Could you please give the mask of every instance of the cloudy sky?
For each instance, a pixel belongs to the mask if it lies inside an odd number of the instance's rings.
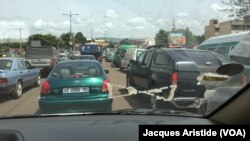
[[[63,13],[68,14],[72,11],[72,14],[80,14],[72,16],[72,32],[82,32],[87,38],[91,38],[91,28],[93,32],[93,37],[104,37],[106,33],[106,37],[129,38],[145,38],[154,37],[159,29],[171,30],[174,17],[176,24],[176,28],[184,28],[189,27],[193,33],[199,35],[204,34],[204,26],[208,25],[210,19],[216,18],[222,21],[228,20],[227,14],[217,11],[224,7],[220,0],[0,0],[0,39],[13,38],[19,38],[19,29],[20,27],[23,39],[35,33],[46,34],[50,33],[58,36],[63,33],[69,32],[69,16],[62,15]]]

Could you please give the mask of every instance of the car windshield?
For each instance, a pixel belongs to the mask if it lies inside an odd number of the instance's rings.
[[[178,116],[198,116],[203,117],[211,114],[218,109],[237,93],[241,91],[250,81],[250,0],[133,0],[58,0],[54,1],[48,0],[35,1],[29,0],[1,0],[0,5],[0,110],[0,117],[9,117],[23,115],[32,115],[43,116],[47,114],[74,113],[82,113],[89,112],[93,114],[101,113],[108,114],[123,110],[127,114],[131,114],[128,109],[135,112],[141,109],[157,111],[159,115],[164,111],[170,114],[178,114]],[[225,66],[228,73],[220,72]],[[227,64],[233,64],[238,67],[231,67]],[[24,61],[19,61],[21,57]]]

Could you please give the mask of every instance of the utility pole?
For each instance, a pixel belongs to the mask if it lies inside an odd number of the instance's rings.
[[[21,39],[22,37],[21,36],[22,32],[21,34],[22,30],[21,28],[17,29],[19,30],[19,37],[20,49],[20,53],[22,48],[22,43]]]
[[[72,14],[70,10],[70,13],[68,14],[63,13],[63,15],[69,16],[70,20],[70,42],[72,45],[72,50],[73,48],[73,43],[72,30],[72,25],[71,24],[72,20],[72,16],[75,15],[80,15],[78,14]]]
[[[106,30],[105,32],[105,42],[106,40]]]
[[[91,41],[93,39],[92,34],[93,34],[92,27],[91,29]]]

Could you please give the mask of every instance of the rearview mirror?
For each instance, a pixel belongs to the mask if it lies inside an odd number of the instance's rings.
[[[220,74],[221,75],[226,75],[231,76],[236,75],[240,73],[244,70],[244,66],[240,64],[234,63],[230,63],[232,64],[228,64],[220,66],[216,71],[216,73]]]

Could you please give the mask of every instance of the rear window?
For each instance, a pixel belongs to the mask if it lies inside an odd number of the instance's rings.
[[[0,60],[0,69],[3,70],[11,70],[12,65],[12,61],[10,60]]]
[[[81,49],[82,52],[100,52],[101,51],[100,46],[90,45],[84,45],[86,46],[82,46]]]
[[[57,65],[56,66],[51,73],[51,76],[54,77],[70,78],[74,78],[91,77],[97,77],[103,75],[103,71],[101,67],[98,63],[92,62],[83,62],[80,61],[76,62],[67,62],[61,63]]]
[[[95,60],[95,57],[93,56],[80,56],[79,59],[84,59]]]
[[[177,50],[179,51],[175,51],[180,55],[178,55],[182,60],[179,61],[192,61],[196,62],[197,65],[201,66],[205,66],[209,64],[211,66],[220,66],[221,62],[220,61],[216,56],[209,52],[201,51],[189,51],[185,50],[187,51]]]
[[[188,56],[200,66],[204,66],[208,64],[209,62],[210,66],[220,66],[220,62],[216,57],[216,56],[209,52],[205,52],[201,51],[201,52],[192,51],[188,51],[186,52]]]

